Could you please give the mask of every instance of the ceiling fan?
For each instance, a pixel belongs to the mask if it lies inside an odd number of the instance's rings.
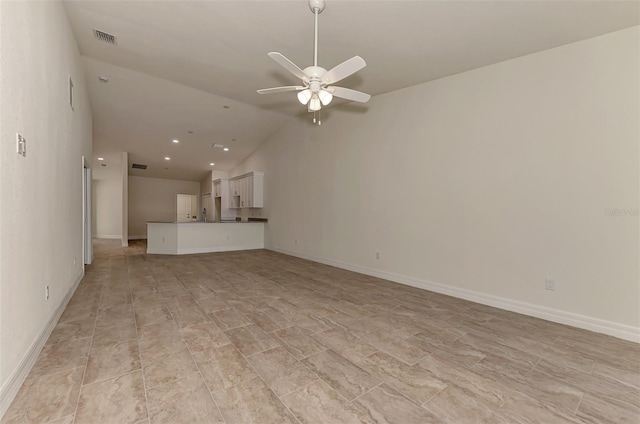
[[[278,87],[256,90],[261,94],[267,94],[294,91],[298,91],[297,97],[301,104],[307,105],[309,112],[316,112],[331,102],[334,96],[352,101],[364,103],[370,99],[370,95],[362,92],[342,87],[332,86],[332,85],[357,72],[366,66],[366,62],[359,56],[355,56],[329,70],[318,66],[318,15],[325,9],[325,0],[309,0],[309,6],[314,15],[315,20],[314,47],[314,64],[302,70],[296,65],[279,52],[271,52],[267,55],[274,60],[292,74],[301,80],[303,85]]]

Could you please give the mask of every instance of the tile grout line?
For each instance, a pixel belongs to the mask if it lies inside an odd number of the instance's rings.
[[[282,399],[282,397],[286,395],[302,388],[318,380],[319,378],[316,373],[310,370],[317,378],[313,381],[302,387],[294,390],[284,395],[280,396],[275,393],[269,384],[264,377],[251,363],[248,358],[254,355],[245,356],[234,344],[234,347],[243,358],[249,367],[251,367],[258,376],[258,377],[262,379],[265,384],[274,395],[284,407],[299,424],[302,424],[299,418],[290,409]],[[279,345],[279,346],[260,352],[253,354],[256,355],[262,353],[275,348],[280,347],[286,350],[283,345]],[[287,353],[293,356],[295,360],[301,363],[303,363],[294,356],[294,355],[287,351]],[[308,369],[305,364],[301,364],[303,365]],[[248,379],[244,381],[248,381]]]
[[[191,358],[195,365],[197,370],[197,374],[199,375],[203,382],[208,392],[211,399],[219,413],[224,423],[227,423],[226,419],[223,414],[213,395],[213,393],[202,373],[200,366],[196,360],[195,361],[194,355],[186,342],[184,342],[184,338],[180,332],[182,340],[186,347],[191,357]],[[220,347],[228,346],[224,345]],[[213,348],[213,350],[218,348]],[[199,353],[207,352],[205,351]]]
[[[104,287],[104,283],[101,281],[100,291],[100,295],[95,319],[90,343],[87,352],[87,357],[85,362],[84,369],[79,390],[75,408],[73,414],[73,423],[75,423],[77,418],[77,414],[80,400],[84,386],[84,380],[86,376],[91,348],[94,340],[98,317],[103,296]],[[100,280],[107,280],[103,276]]]
[[[363,396],[371,392],[375,389],[379,387],[383,384],[385,384],[384,381],[381,380],[378,384],[372,387],[366,391],[357,396],[353,399],[350,401],[347,402],[352,403],[354,402]]]
[[[128,280],[129,286],[131,302],[133,313],[134,321],[133,323],[135,328],[136,334],[136,341],[138,348],[138,355],[140,362],[140,371],[142,379],[143,387],[145,398],[145,406],[147,413],[147,418],[150,424],[151,421],[147,388],[145,374],[144,370],[144,366],[141,353],[140,340],[137,323],[136,316],[136,308],[133,296],[133,292],[131,289],[130,279]],[[155,277],[154,280],[155,283]]]
[[[281,398],[289,395],[292,393],[299,391],[321,379],[318,377],[317,379],[302,386],[285,394],[281,396],[276,395],[276,396],[283,406],[285,407],[298,423],[302,424],[302,422],[295,413],[293,413],[289,407],[284,401],[284,400]],[[275,396],[275,391],[274,394]]]
[[[573,412],[573,415],[576,416],[578,412],[580,406],[584,398],[585,394],[586,393],[582,392],[581,395],[580,399],[577,404],[576,407]]]

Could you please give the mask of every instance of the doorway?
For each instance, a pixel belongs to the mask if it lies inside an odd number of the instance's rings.
[[[177,194],[177,209],[176,222],[190,222],[197,219],[197,195],[181,194]]]
[[[83,265],[91,265],[93,257],[92,238],[92,223],[91,219],[92,215],[91,207],[92,203],[91,187],[92,179],[91,169],[84,156],[82,157],[83,177],[82,181],[83,197]]]

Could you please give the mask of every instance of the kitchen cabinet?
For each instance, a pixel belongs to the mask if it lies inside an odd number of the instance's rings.
[[[213,181],[214,204],[215,210],[215,221],[222,221],[235,220],[236,216],[235,206],[233,204],[233,198],[230,188],[231,182],[226,179],[218,179]]]
[[[229,202],[230,208],[238,208],[239,206],[239,202],[238,181],[236,180],[230,180],[229,183]]]
[[[246,177],[240,180],[239,179],[240,187],[240,195],[241,207],[248,207],[249,205],[249,196],[250,196],[248,188],[249,184],[248,185],[249,179],[250,178]]]
[[[253,171],[233,178],[230,180],[231,206],[233,208],[263,208],[263,196],[264,174],[265,173]]]

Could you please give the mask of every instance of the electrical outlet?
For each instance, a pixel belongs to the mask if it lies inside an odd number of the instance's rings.
[[[296,238],[294,241],[295,246],[296,245],[298,244],[298,240]]]
[[[50,294],[49,285],[46,285],[45,288],[45,300],[49,300]]]
[[[380,260],[381,256],[381,253],[380,252],[376,252],[375,254],[376,260]]]
[[[547,278],[546,280],[545,278],[545,290],[555,291],[555,281]]]
[[[26,157],[26,140],[21,134],[17,133],[16,134],[16,149],[18,154],[24,157]]]

